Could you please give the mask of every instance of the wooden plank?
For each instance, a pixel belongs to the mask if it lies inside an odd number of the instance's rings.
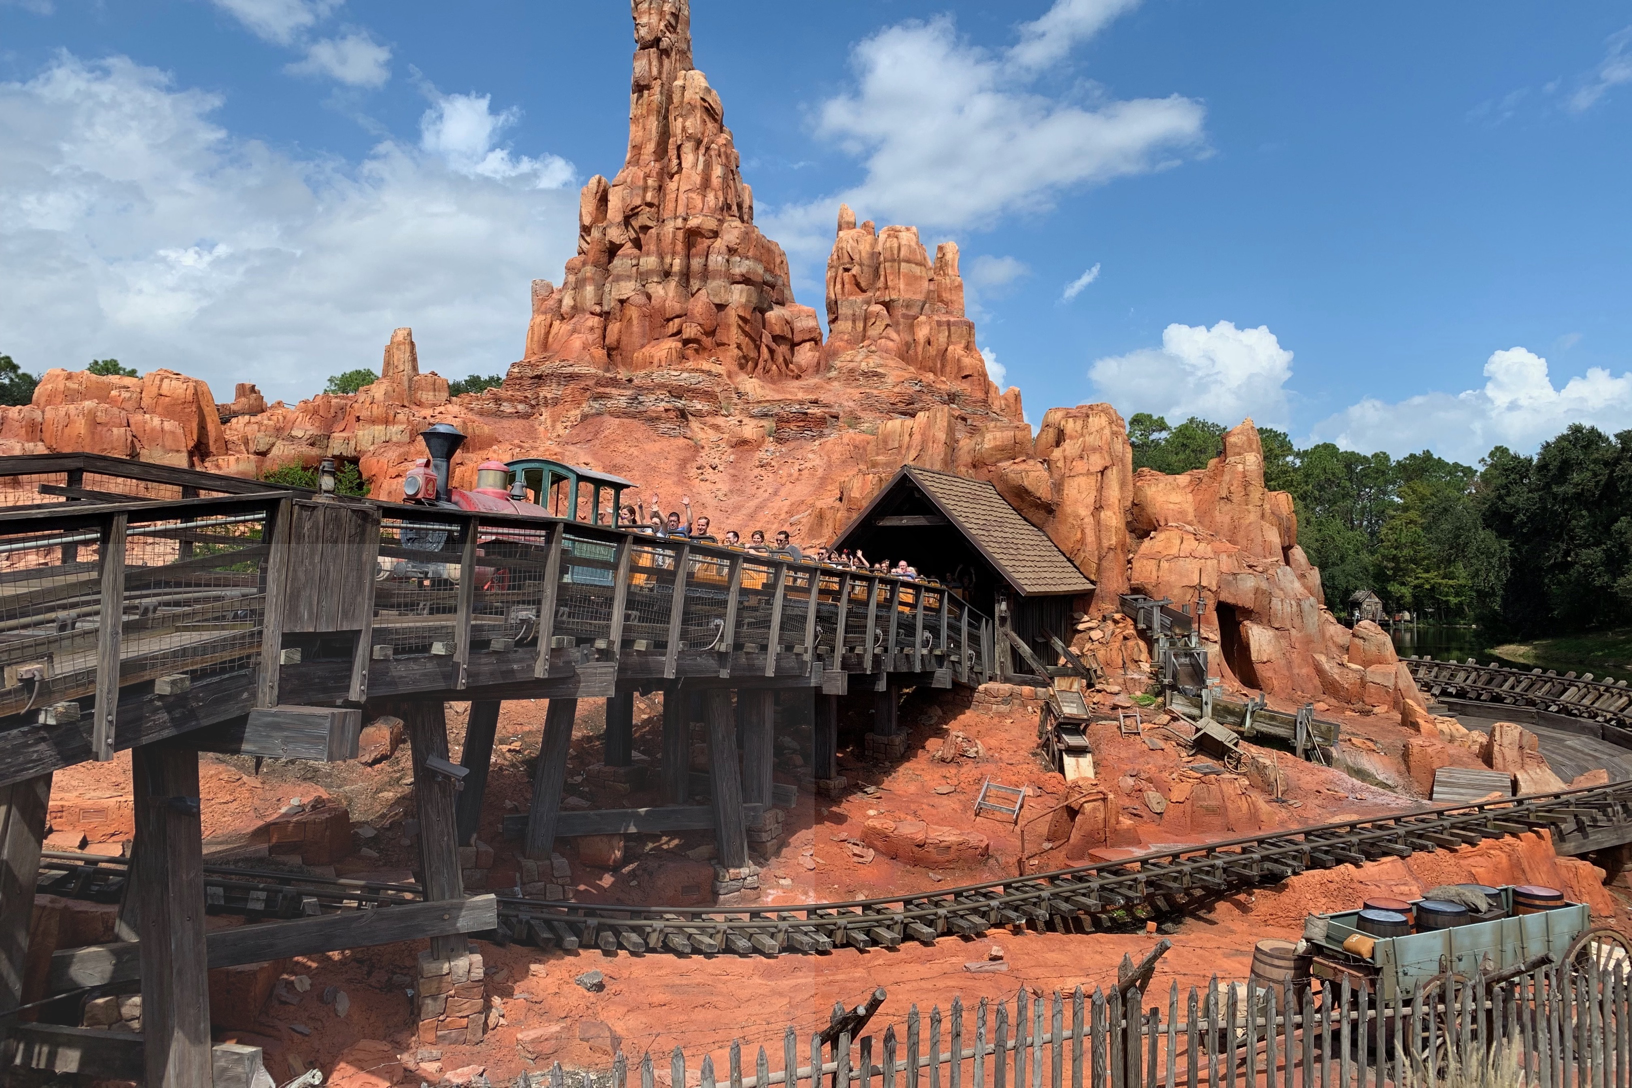
[[[455,644],[456,689],[463,690],[467,685],[472,637],[472,625],[476,587],[476,568],[479,522],[475,516],[465,520],[455,622]]]
[[[1505,796],[1513,796],[1513,776],[1507,773],[1466,768],[1441,767],[1436,770],[1430,797],[1436,802],[1451,803],[1478,801],[1493,793]]]
[[[198,753],[173,740],[135,749],[132,764],[136,849],[132,861],[138,899],[138,958],[140,970],[147,1084],[178,1088],[210,1088],[213,1079],[210,1031]]]
[[[280,657],[285,594],[290,564],[290,540],[293,505],[291,500],[283,499],[270,516],[272,521],[270,528],[271,550],[265,565],[265,596],[262,623],[263,632],[257,704],[263,708],[276,706],[279,699]]]
[[[686,586],[689,578],[690,544],[682,545],[676,556],[676,567],[671,596],[671,606],[664,661],[664,678],[669,679],[675,678],[683,624]]]
[[[560,581],[560,565],[564,542],[564,523],[558,521],[549,526],[538,620],[537,655],[533,672],[535,678],[550,677],[550,659]]]
[[[833,662],[833,669],[840,669],[845,651],[845,641],[846,629],[852,585],[852,576],[847,570],[842,576],[838,601]]]
[[[537,860],[548,860],[553,849],[565,780],[572,731],[577,705],[577,699],[552,699],[547,708],[545,726],[534,782],[523,852],[525,856]]]
[[[276,707],[252,709],[245,717],[189,734],[186,742],[198,751],[320,762],[341,762],[357,758],[362,716],[361,709],[281,705]]]
[[[925,610],[924,604],[925,586],[917,585],[913,588],[915,604],[915,629],[913,653],[914,671],[923,671],[923,645]]]
[[[562,812],[557,819],[556,839],[593,835],[624,834],[667,834],[685,831],[714,829],[716,825],[713,806],[675,805],[645,808]],[[525,837],[527,814],[507,814],[502,821],[502,836],[507,841],[515,841]],[[755,819],[765,810],[763,805],[744,804],[746,819]]]
[[[689,793],[687,777],[689,772],[689,718],[685,711],[690,696],[674,683],[665,685],[663,697],[662,749],[660,761],[661,794],[672,805],[683,805]]]
[[[886,642],[885,651],[892,662],[897,649],[897,637],[899,625],[900,598],[903,591],[903,584],[898,580],[894,580],[891,584],[888,627],[886,635]]]
[[[262,495],[291,489],[259,481],[98,454],[76,452],[38,455],[15,455],[0,457],[0,477],[11,476],[52,474],[57,472],[78,473],[82,482],[84,472],[124,479],[180,485],[193,485],[203,489],[240,495]]]
[[[30,1023],[16,1025],[16,1051],[14,1061],[7,1061],[7,1066],[37,1071],[75,1074],[102,1079],[139,1082],[145,1079],[144,1036],[126,1031],[111,1031],[59,1025]]]
[[[819,669],[819,658],[817,652],[817,635],[819,608],[819,597],[822,578],[822,570],[818,565],[809,572],[810,584],[804,638],[809,667],[813,669]]]
[[[353,665],[349,696],[351,701],[360,704],[368,698],[368,675],[372,653],[372,642],[379,552],[381,540],[379,510],[373,507],[367,507],[370,516],[365,529],[367,535],[365,541],[358,551],[358,561],[361,567],[358,635],[353,657]]]
[[[23,1004],[30,931],[41,849],[46,827],[52,776],[48,773],[0,788],[0,1068],[4,1068],[8,1029],[13,1025],[12,1014]]]
[[[876,576],[868,580],[868,600],[863,651],[863,673],[873,672],[873,652],[876,628],[877,599],[880,586],[880,581]]]
[[[630,534],[623,536],[616,546],[614,568],[614,583],[609,638],[610,659],[614,662],[619,661],[622,652],[623,634],[625,628],[634,537]]]
[[[210,932],[206,938],[208,967],[215,969],[293,957],[493,930],[498,923],[497,898],[492,894],[469,898],[397,904],[387,907],[239,926]],[[73,948],[53,954],[46,992],[54,994],[85,988],[111,986],[137,979],[140,971],[139,941]]]
[[[113,740],[118,710],[123,622],[124,583],[128,521],[124,513],[108,518],[101,528],[99,549],[100,579],[100,622],[97,652],[96,699],[91,741],[92,757],[98,761],[107,761],[113,758]]]
[[[732,557],[727,595],[727,607],[718,649],[723,656],[721,661],[728,661],[729,656],[735,647],[738,610],[738,603],[741,596],[743,561],[741,554]],[[719,675],[723,678],[729,677],[730,671],[728,665],[722,665]]]
[[[775,675],[776,660],[781,636],[781,622],[786,592],[786,584],[789,573],[788,564],[778,563],[776,569],[772,608],[767,638],[766,661],[765,675],[769,677]]]
[[[742,799],[745,804],[771,805],[774,762],[774,691],[767,689],[739,689],[737,698],[743,710]]]
[[[482,806],[491,763],[491,759],[502,702],[496,700],[480,700],[471,702],[468,712],[466,734],[461,754],[461,765],[469,770],[456,801],[457,842],[462,846],[469,845],[478,833]]]
[[[416,812],[420,827],[419,844],[422,889],[427,901],[457,900],[463,893],[462,872],[459,864],[453,780],[428,768],[427,761],[434,757],[447,761],[449,755],[444,704],[439,700],[414,699],[398,702],[396,715],[404,721],[412,753]],[[432,940],[432,954],[439,959],[448,959],[462,952],[461,942],[449,937],[439,937]]]
[[[747,865],[746,830],[741,781],[739,777],[735,725],[728,689],[715,688],[705,694],[705,712],[708,728],[711,771],[711,797],[715,818],[716,845],[719,864],[726,868],[741,868]]]

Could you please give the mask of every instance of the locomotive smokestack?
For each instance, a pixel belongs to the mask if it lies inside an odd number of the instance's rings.
[[[438,494],[434,497],[445,502],[450,496],[450,461],[467,437],[450,424],[440,423],[433,425],[419,435],[427,448],[437,480]]]

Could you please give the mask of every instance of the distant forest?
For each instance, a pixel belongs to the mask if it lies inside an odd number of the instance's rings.
[[[1347,621],[1350,597],[1361,588],[1376,592],[1391,613],[1408,609],[1424,622],[1476,622],[1494,631],[1525,638],[1627,626],[1632,602],[1632,429],[1612,435],[1576,423],[1526,457],[1498,445],[1475,467],[1445,460],[1427,451],[1393,460],[1387,453],[1361,454],[1326,443],[1298,450],[1284,432],[1261,427],[1267,486],[1291,493],[1296,503],[1299,543],[1320,572],[1329,607]],[[1162,418],[1139,412],[1128,421],[1135,465],[1174,474],[1201,467],[1222,452],[1223,427],[1194,418],[1172,427]]]

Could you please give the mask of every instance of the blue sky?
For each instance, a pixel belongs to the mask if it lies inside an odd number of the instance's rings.
[[[1218,4],[1192,0],[1014,0],[1004,5],[897,0],[792,5],[699,0],[692,15],[697,63],[722,95],[764,229],[790,251],[799,300],[822,310],[821,273],[839,198],[865,218],[918,224],[926,242],[959,242],[980,342],[1038,420],[1046,407],[1106,398],[1122,409],[1262,422],[1364,449],[1431,449],[1471,461],[1498,441],[1528,449],[1576,418],[1617,430],[1632,425],[1632,9],[1624,3],[1437,5]],[[448,375],[501,372],[521,348],[531,277],[557,279],[574,242],[577,185],[621,165],[626,133],[630,21],[622,3],[378,3],[367,0],[0,0],[0,348],[34,371],[112,354],[143,369],[166,365],[207,378],[224,399],[238,379],[293,400],[343,368],[374,365],[393,326],[413,325],[424,365]]]

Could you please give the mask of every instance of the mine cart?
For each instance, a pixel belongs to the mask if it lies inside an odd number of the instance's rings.
[[[1055,687],[1050,689],[1041,711],[1039,729],[1041,743],[1051,764],[1069,780],[1080,777],[1093,777],[1091,752],[1087,735],[1090,712],[1080,691]]]
[[[1389,1002],[1410,998],[1420,983],[1427,992],[1483,975],[1486,979],[1519,973],[1527,964],[1577,962],[1593,956],[1625,956],[1625,940],[1612,930],[1592,929],[1587,905],[1561,902],[1556,908],[1514,914],[1514,888],[1500,888],[1501,906],[1489,912],[1504,916],[1432,930],[1424,927],[1396,936],[1379,936],[1362,930],[1361,911],[1347,911],[1311,917],[1305,934],[1312,955],[1311,975],[1335,984],[1345,979]],[[1415,904],[1420,918],[1422,901]]]

